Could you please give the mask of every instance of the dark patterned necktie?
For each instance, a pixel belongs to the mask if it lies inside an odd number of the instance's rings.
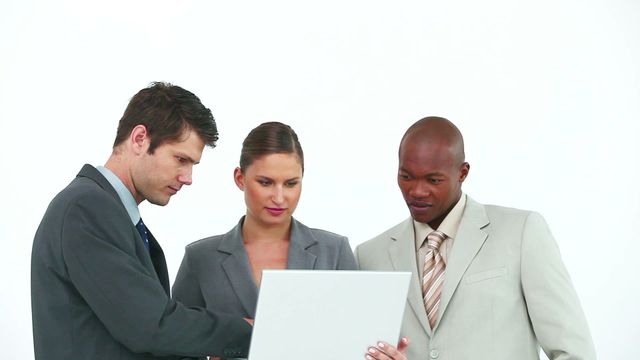
[[[149,241],[148,236],[147,229],[145,225],[142,220],[141,218],[136,225],[137,230],[140,234],[141,237],[144,242],[145,247],[149,252]]]

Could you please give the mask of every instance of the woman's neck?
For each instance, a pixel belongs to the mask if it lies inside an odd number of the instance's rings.
[[[291,222],[287,223],[270,226],[258,223],[253,219],[247,216],[246,215],[242,228],[242,234],[245,243],[262,242],[285,242],[289,241],[290,234]]]

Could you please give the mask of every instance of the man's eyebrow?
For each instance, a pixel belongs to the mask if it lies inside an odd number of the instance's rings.
[[[187,160],[195,165],[200,163],[200,161],[196,161],[190,156],[186,154],[179,152],[175,155],[182,158],[183,158]]]

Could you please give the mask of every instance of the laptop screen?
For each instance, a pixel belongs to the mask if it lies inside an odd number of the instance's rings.
[[[259,293],[254,327],[249,354],[249,360],[293,360],[362,359],[368,347],[382,340],[395,345],[398,340],[411,274],[406,272],[308,270],[264,270]]]

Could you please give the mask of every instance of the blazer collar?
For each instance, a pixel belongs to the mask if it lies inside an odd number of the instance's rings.
[[[469,197],[467,197],[467,202],[457,235],[452,248],[449,260],[446,266],[446,274],[440,301],[440,320],[446,315],[446,309],[463,275],[488,237],[487,233],[484,229],[490,222],[485,210],[484,206],[478,203]]]
[[[136,254],[145,267],[150,270],[153,269],[158,280],[159,280],[168,296],[170,295],[169,279],[165,257],[161,247],[149,229],[148,230],[150,248],[148,252],[144,247],[142,241],[137,234],[139,241],[136,242]],[[128,219],[130,219],[129,215],[117,192],[109,182],[96,168],[89,164],[85,164],[77,175],[77,177],[85,177],[95,182],[102,189],[112,196],[126,214]],[[133,224],[133,233],[138,234],[137,230]]]
[[[390,235],[391,240],[388,251],[394,270],[412,272],[412,280],[410,284],[408,293],[407,300],[411,309],[426,333],[430,336],[431,332],[426,315],[423,301],[421,285],[421,275],[417,270],[417,263],[416,259],[413,221],[411,216],[391,230]]]
[[[226,259],[222,261],[222,266],[227,276],[243,307],[249,316],[254,316],[259,292],[254,280],[247,253],[243,243],[242,231],[242,227],[244,220],[244,215],[235,227],[223,236],[217,250],[228,255]],[[317,256],[310,251],[317,242],[311,230],[301,223],[294,219],[292,219],[287,265],[287,269],[314,269],[316,265]]]
[[[224,234],[216,251],[229,255],[220,263],[231,285],[248,317],[254,318],[256,308],[258,293],[258,289],[255,283],[247,254],[243,244],[242,231],[242,227],[244,220],[244,215],[235,227],[225,234]]]
[[[223,237],[218,246],[218,251],[229,254],[232,254],[239,251],[244,251],[244,248],[242,234],[242,227],[244,220],[244,215],[239,221],[230,231],[223,235]]]
[[[315,269],[317,256],[309,250],[318,243],[312,231],[306,226],[292,218],[290,241],[288,252],[287,269]]]
[[[467,195],[467,202],[453,247],[446,268],[446,276],[440,302],[440,318],[446,317],[446,309],[464,273],[484,243],[488,235],[483,229],[489,224],[489,219],[483,206]],[[409,288],[408,301],[410,307],[426,333],[431,337],[441,321],[439,320],[434,329],[430,328],[426,315],[422,294],[421,283],[422,274],[418,273],[415,249],[415,238],[412,218],[408,218],[391,230],[389,235],[391,240],[388,250],[393,268],[398,271],[411,271],[413,279]]]
[[[77,177],[85,177],[90,179],[95,182],[104,190],[116,199],[117,199],[119,204],[126,210],[119,197],[116,191],[109,182],[96,168],[91,165],[85,164],[77,175]]]
[[[309,251],[318,242],[310,228],[309,228],[292,217],[287,268],[304,269],[314,269],[317,257],[316,255]],[[247,254],[243,244],[242,231],[242,227],[245,217],[243,216],[235,227],[225,234],[217,250],[232,255],[240,252]]]

